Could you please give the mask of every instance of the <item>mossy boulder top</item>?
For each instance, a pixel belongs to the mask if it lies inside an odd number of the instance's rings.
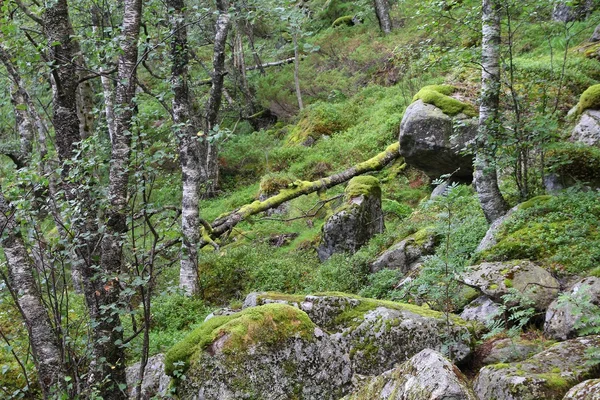
[[[593,356],[586,350],[600,346],[600,336],[589,336],[558,343],[522,362],[494,364],[481,369],[474,383],[474,390],[480,400],[495,400],[499,399],[508,400],[560,400],[570,388],[585,380],[596,376],[596,365],[590,362]]]
[[[589,109],[596,110],[600,110],[600,84],[591,86],[583,92],[580,98],[577,108],[577,112],[580,114]]]
[[[424,92],[419,92],[415,97],[415,101],[405,111],[400,127],[399,137],[400,155],[404,157],[406,163],[425,172],[430,178],[436,179],[445,174],[452,174],[452,180],[467,183],[472,182],[473,172],[473,156],[463,152],[476,136],[478,123],[477,119],[465,114],[465,110],[470,109],[466,104],[443,94],[443,90],[436,90],[424,88]]]
[[[514,289],[531,300],[537,310],[545,310],[558,295],[560,284],[547,270],[527,260],[504,262],[486,262],[467,268],[460,276],[460,281],[467,285],[478,289],[488,296],[497,301],[502,301],[502,297]]]
[[[422,88],[413,98],[413,102],[420,100],[425,103],[433,105],[442,110],[442,112],[450,116],[455,116],[462,113],[469,117],[474,117],[479,115],[473,105],[459,100],[451,96],[456,90],[456,88],[450,85],[430,85]]]

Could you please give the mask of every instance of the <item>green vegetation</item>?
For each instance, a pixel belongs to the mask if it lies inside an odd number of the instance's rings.
[[[593,109],[595,110],[600,108],[600,85],[592,85],[582,93],[577,108],[578,113],[581,113],[589,109]]]
[[[381,197],[381,190],[379,180],[373,176],[369,176],[365,175],[352,178],[348,183],[344,192],[346,199],[349,199],[363,195],[366,196],[372,196]]]

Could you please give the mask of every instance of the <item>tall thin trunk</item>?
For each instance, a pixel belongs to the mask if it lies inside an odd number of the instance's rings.
[[[14,216],[14,211],[7,202],[0,187],[0,236],[3,237],[0,243],[4,251],[8,266],[9,283],[29,334],[29,339],[37,372],[39,382],[43,392],[44,398],[52,398],[64,389],[66,373],[64,367],[62,355],[58,340],[36,285],[33,263],[27,251]]]
[[[219,14],[216,21],[215,32],[213,58],[213,67],[211,88],[206,108],[206,133],[209,134],[217,122],[218,113],[220,108],[223,93],[224,77],[226,73],[225,66],[225,47],[230,25],[230,17],[228,13],[229,4],[228,0],[217,0],[216,3]],[[218,147],[217,143],[209,143],[206,160],[206,173],[207,171],[206,190],[207,194],[211,195],[215,193],[218,186],[219,173],[218,156]]]
[[[392,30],[392,24],[390,16],[390,8],[388,0],[374,0],[374,5],[377,17],[381,31],[388,35]]]
[[[482,9],[482,79],[480,113],[475,163],[474,184],[479,198],[480,204],[489,224],[502,216],[508,211],[508,206],[499,189],[493,151],[490,145],[490,139],[498,139],[499,122],[500,72],[499,60],[500,56],[500,15],[497,0],[483,0]]]
[[[206,152],[207,142],[199,142],[197,135],[200,124],[193,114],[193,106],[188,87],[188,60],[189,60],[184,0],[168,0],[168,7],[174,9],[170,17],[171,29],[173,36],[171,47],[172,68],[171,73],[171,84],[174,95],[173,100],[173,116],[178,143],[182,176],[182,207],[181,226],[183,239],[182,244],[182,256],[180,264],[180,281],[179,286],[189,295],[198,294],[198,255],[197,244],[200,237],[199,202],[199,194],[202,177],[206,175],[201,155]]]
[[[120,47],[122,51],[118,63],[118,81],[116,89],[116,103],[119,109],[115,116],[115,135],[113,139],[109,177],[107,221],[101,245],[102,252],[100,261],[103,285],[95,291],[95,299],[97,306],[92,314],[95,325],[94,332],[94,355],[97,360],[107,360],[99,365],[97,379],[105,379],[102,392],[105,399],[127,399],[126,393],[118,386],[125,383],[125,352],[121,344],[123,338],[120,317],[112,311],[112,306],[118,305],[120,289],[117,275],[122,271],[123,253],[123,243],[128,230],[127,216],[129,169],[131,149],[131,126],[134,109],[133,99],[135,95],[136,83],[136,72],[138,60],[138,44],[142,12],[142,0],[125,0]],[[94,285],[88,285],[87,291]]]
[[[295,90],[299,108],[301,111],[304,107],[303,104],[299,78],[299,51],[298,46],[297,35],[296,33],[292,35],[293,40],[294,52],[294,78]]]

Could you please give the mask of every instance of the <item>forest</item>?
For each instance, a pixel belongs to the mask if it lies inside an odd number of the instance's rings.
[[[274,399],[349,400],[372,399],[587,400],[600,398],[600,1],[589,0],[0,0],[0,399]]]

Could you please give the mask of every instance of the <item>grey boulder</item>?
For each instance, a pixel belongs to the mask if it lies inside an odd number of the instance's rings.
[[[439,108],[433,105],[417,100],[406,109],[400,127],[399,141],[400,145],[400,153],[407,163],[421,170],[431,178],[436,179],[445,174],[455,173],[451,177],[457,181],[468,183],[472,182],[473,170],[473,156],[460,153],[468,143],[474,139],[477,131],[477,119],[468,117],[462,113],[452,117],[446,114]]]
[[[385,269],[395,269],[399,270],[404,274],[410,272],[415,266],[421,262],[423,256],[433,254],[435,247],[435,234],[432,232],[424,232],[421,234],[415,234],[395,244],[383,252],[378,257],[370,266],[371,272],[376,272]]]
[[[146,400],[160,396],[166,397],[171,378],[165,373],[164,362],[165,357],[164,354],[158,354],[149,358],[145,367],[141,388],[141,399]],[[137,387],[139,380],[140,364],[139,362],[126,369],[126,378],[128,390],[128,395],[130,399],[137,399],[138,392]]]
[[[589,313],[594,310],[578,311],[572,302],[562,302],[555,300],[550,305],[545,316],[544,333],[549,337],[559,340],[564,340],[575,337],[577,334],[578,323],[582,317],[590,317]],[[579,304],[585,299],[591,305],[600,306],[600,278],[591,276],[580,280],[573,285],[567,292],[570,298]]]
[[[457,368],[441,354],[430,349],[425,349],[412,357],[403,364],[376,377],[368,380],[366,384],[352,394],[342,400],[376,399],[387,400],[402,400],[406,399],[415,400],[472,400],[476,399],[465,378]]]
[[[575,386],[568,391],[563,400],[600,400],[600,379],[590,379],[592,380],[587,380]]]
[[[579,118],[577,125],[574,128],[571,135],[571,141],[578,142],[591,146],[600,147],[600,111],[589,109],[583,112]]]
[[[501,310],[500,306],[494,302],[487,296],[483,295],[475,299],[464,308],[460,315],[460,317],[466,321],[476,321],[484,325],[488,325],[496,317],[500,314]]]

